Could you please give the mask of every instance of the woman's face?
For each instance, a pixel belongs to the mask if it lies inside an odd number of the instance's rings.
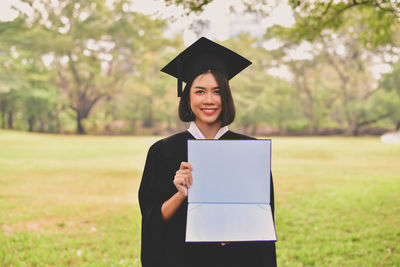
[[[222,124],[218,119],[222,109],[220,90],[219,86],[213,74],[208,72],[200,75],[195,78],[190,89],[190,105],[194,115],[195,115],[195,121],[197,125],[204,124],[211,126],[217,124]]]

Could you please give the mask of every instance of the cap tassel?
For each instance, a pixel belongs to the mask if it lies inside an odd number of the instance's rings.
[[[181,97],[182,95],[182,87],[183,71],[183,64],[181,60],[179,59],[177,59],[177,72],[178,76],[177,85],[177,91],[178,97]]]

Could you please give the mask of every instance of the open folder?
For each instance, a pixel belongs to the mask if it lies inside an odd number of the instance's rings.
[[[267,139],[260,140],[188,140],[188,161],[194,168],[192,172],[193,183],[188,192],[188,204],[186,238],[186,242],[224,242],[247,241],[277,241],[270,203],[270,177],[271,155],[271,140]]]

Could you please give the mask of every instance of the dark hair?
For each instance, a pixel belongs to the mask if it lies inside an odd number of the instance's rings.
[[[231,124],[235,117],[235,108],[229,84],[229,82],[225,76],[225,75],[218,71],[214,70],[208,70],[199,74],[186,84],[179,102],[179,118],[185,122],[194,121],[195,117],[191,109],[190,104],[190,89],[195,78],[200,75],[207,73],[211,73],[215,78],[220,89],[221,98],[222,110],[218,119],[221,123],[221,126],[225,126]]]

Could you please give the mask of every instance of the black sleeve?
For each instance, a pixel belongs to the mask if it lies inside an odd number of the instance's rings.
[[[162,266],[161,260],[165,250],[165,245],[164,238],[166,225],[162,219],[161,208],[164,201],[163,192],[159,181],[160,177],[159,175],[161,166],[160,160],[162,153],[161,148],[156,144],[149,149],[141,182],[139,189],[139,203],[142,216],[141,256],[142,266],[145,267]]]

